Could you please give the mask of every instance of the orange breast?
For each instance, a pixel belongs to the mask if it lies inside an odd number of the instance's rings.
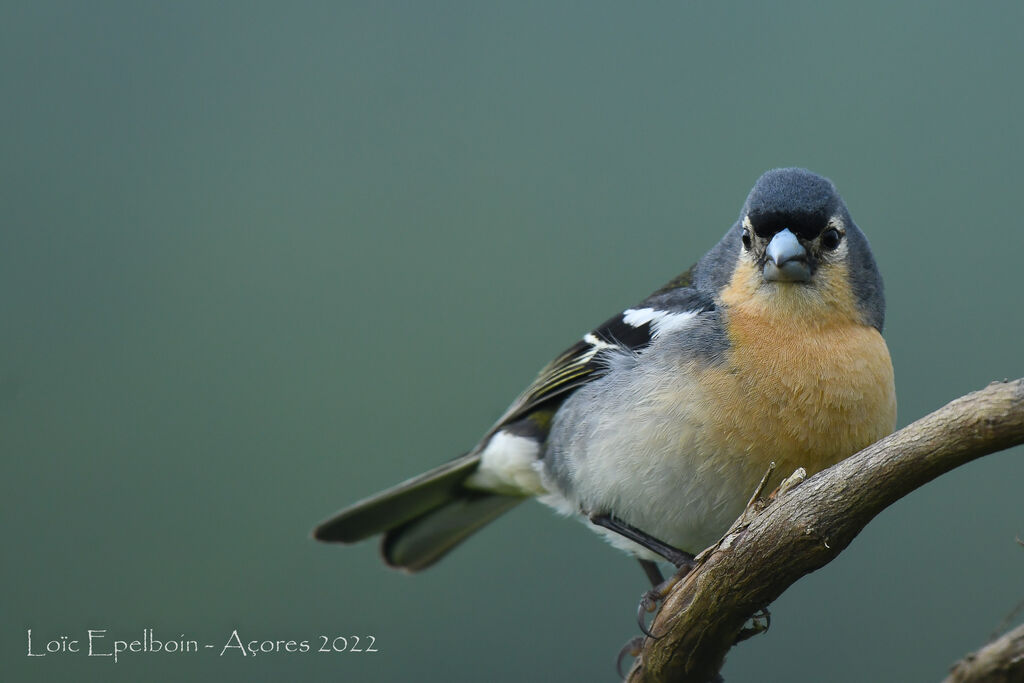
[[[806,290],[790,284],[774,285],[775,289],[752,291],[759,274],[738,272],[732,283],[722,292],[721,301],[731,344],[725,363],[702,372],[701,383],[716,410],[710,412],[706,427],[710,440],[731,445],[733,451],[758,477],[774,459],[783,478],[799,466],[811,473],[826,468],[892,432],[896,418],[896,399],[892,364],[885,341],[876,329],[860,322],[847,288],[822,289],[809,296]],[[845,277],[845,272],[836,272],[832,277]]]

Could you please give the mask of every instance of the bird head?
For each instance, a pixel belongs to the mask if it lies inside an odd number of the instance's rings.
[[[867,241],[850,216],[846,206],[831,181],[804,169],[788,168],[768,171],[757,180],[745,203],[738,223],[731,232],[735,257],[733,272],[723,296],[739,300],[752,300],[768,306],[798,309],[811,315],[844,315],[881,329],[884,317],[882,281]]]

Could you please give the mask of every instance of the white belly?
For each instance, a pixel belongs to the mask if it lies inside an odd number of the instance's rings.
[[[678,367],[668,371],[645,364],[643,369],[613,373],[578,390],[559,411],[549,438],[543,480],[551,494],[540,499],[565,513],[610,514],[660,540],[695,554],[718,539],[742,510],[763,472],[755,473],[740,454],[719,451],[708,442],[703,415],[705,403],[693,383]],[[616,534],[595,526],[616,546],[649,559],[662,559]]]

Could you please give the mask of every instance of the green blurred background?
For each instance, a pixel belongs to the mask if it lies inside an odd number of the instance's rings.
[[[619,3],[303,3],[7,2],[0,5],[0,439],[3,536],[0,650],[4,680],[613,681],[613,655],[636,630],[632,615],[645,580],[637,566],[581,527],[531,502],[512,512],[431,571],[411,578],[382,568],[372,544],[343,549],[313,543],[309,529],[334,509],[469,448],[541,365],[597,322],[644,296],[695,260],[733,223],[750,185],[768,167],[800,164],[833,178],[871,242],[887,282],[887,336],[897,372],[901,425],[991,380],[1024,375],[1020,204],[1023,94],[1020,3],[918,4]],[[972,463],[914,493],[881,515],[836,562],[799,582],[774,605],[772,631],[733,650],[723,671],[727,680],[941,680],[949,664],[981,643],[1024,595],[1023,451],[1016,449]],[[195,655],[27,658],[26,629],[41,640],[106,627],[110,639],[188,637],[218,647]],[[377,654],[216,655],[236,627],[244,641],[356,634],[377,636]]]

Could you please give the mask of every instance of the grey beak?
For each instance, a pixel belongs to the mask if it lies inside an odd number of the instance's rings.
[[[810,280],[810,268],[808,263],[806,250],[793,233],[787,228],[774,235],[766,249],[767,260],[763,270],[763,276],[766,281],[789,282],[805,282]]]

